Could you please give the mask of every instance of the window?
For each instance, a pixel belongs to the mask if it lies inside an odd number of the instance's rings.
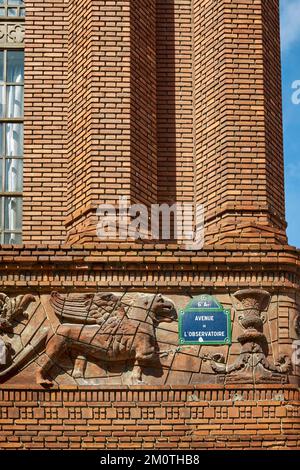
[[[23,17],[25,16],[25,12],[24,1],[22,0],[0,0],[0,16],[5,17]]]
[[[12,244],[21,243],[22,233],[22,200],[23,178],[23,141],[24,97],[24,72],[23,27],[21,23],[24,17],[24,2],[20,0],[0,0],[0,27],[4,33],[0,43],[0,243]]]

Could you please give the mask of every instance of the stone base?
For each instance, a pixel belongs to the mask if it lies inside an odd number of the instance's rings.
[[[129,387],[85,388],[63,387],[46,391],[38,387],[25,388],[5,385],[0,388],[0,449],[179,449],[300,449],[300,392],[296,387],[289,385],[259,385],[255,387],[247,385],[168,387],[147,387],[143,386]]]

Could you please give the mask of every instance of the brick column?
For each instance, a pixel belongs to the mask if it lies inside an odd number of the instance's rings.
[[[157,131],[158,153],[158,202],[163,203],[183,202],[194,203],[194,158],[193,154],[194,142],[193,115],[193,25],[192,4],[191,0],[156,0],[157,18],[156,39],[157,63]]]
[[[72,243],[86,240],[95,233],[93,219],[94,212],[99,203],[117,203],[119,196],[127,196],[131,203],[142,202],[148,204],[155,201],[157,196],[156,128],[155,30],[155,3],[151,0],[120,0],[111,2],[90,0],[83,2],[69,1],[68,85],[69,103],[68,149],[69,163],[68,194],[68,217],[66,222]]]
[[[279,20],[278,0],[244,0],[240,2],[230,0],[194,0],[195,94],[195,181],[197,202],[206,205],[206,243],[245,242],[285,241],[284,179],[283,166],[281,104]]]
[[[66,215],[67,157],[66,151],[67,123],[67,96],[65,83],[67,72],[67,23],[65,2],[61,0],[48,0],[32,1],[26,3],[25,40],[25,117],[24,140],[24,177],[23,224],[23,241],[27,242],[56,244],[65,240],[65,229],[64,224]]]

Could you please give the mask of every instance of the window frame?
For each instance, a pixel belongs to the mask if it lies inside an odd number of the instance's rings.
[[[23,180],[21,185],[22,190],[18,191],[13,191],[5,190],[7,180],[6,176],[7,162],[10,160],[24,161],[24,79],[19,83],[6,81],[7,77],[7,56],[9,51],[24,51],[24,43],[11,43],[4,42],[0,44],[0,51],[4,53],[4,71],[3,80],[0,84],[4,86],[5,98],[5,114],[3,111],[3,117],[0,116],[0,123],[2,126],[2,148],[0,154],[1,161],[0,163],[1,167],[2,179],[0,183],[0,244],[17,244],[22,243],[22,224],[21,219],[16,226],[16,230],[10,230],[6,227],[9,219],[5,209],[6,204],[12,199],[18,200],[17,204],[20,204],[20,216],[22,219],[23,204]],[[7,138],[6,133],[8,124],[19,124],[23,126],[22,139],[23,139],[22,146],[23,151],[21,156],[11,156],[7,155]],[[7,117],[8,113],[7,103],[8,89],[9,86],[22,86],[23,90],[22,97],[23,95],[23,115],[19,117]],[[24,24],[25,20],[25,16],[0,16],[0,24]],[[15,235],[16,242],[11,241],[7,241],[6,236]],[[0,5],[0,8],[5,6],[9,9],[9,0]],[[23,179],[23,165],[21,171],[21,178]],[[19,6],[11,6],[17,8],[23,8],[20,4]],[[25,8],[25,3],[23,7]]]

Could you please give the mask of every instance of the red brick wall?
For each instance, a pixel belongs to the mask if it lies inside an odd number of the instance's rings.
[[[276,306],[268,325],[269,339],[274,357],[291,352],[291,342],[296,339],[295,320],[298,313],[296,293],[299,289],[299,252],[284,245],[284,213],[278,22],[278,0],[218,0],[99,1],[51,0],[31,2],[26,1],[26,65],[24,205],[24,241],[40,244],[0,249],[0,288],[7,293],[25,292],[49,294],[50,290],[77,292],[113,289],[153,292],[158,289],[175,294],[194,293],[230,294],[239,288],[264,288],[272,292]],[[67,389],[49,391],[16,385],[0,387],[0,448],[136,448],[299,448],[299,392],[292,386],[267,386],[208,387]],[[134,200],[167,202],[182,201],[204,203],[207,209],[208,243],[223,242],[228,244],[197,252],[186,252],[176,245],[120,243],[82,246],[87,226],[92,225],[91,208],[100,201],[114,202],[118,195],[127,195]],[[78,246],[70,248],[63,244],[67,230],[76,229]],[[289,378],[296,385],[300,368]],[[244,246],[241,235],[248,234]]]
[[[110,2],[90,0],[79,5],[78,2],[70,2],[69,11],[69,79],[68,83],[69,99],[69,127],[68,131],[69,149],[69,182],[68,186],[69,206],[69,215],[74,215],[74,211],[83,210],[94,203],[115,201],[118,194],[130,196],[130,13],[129,0]]]
[[[24,241],[60,241],[64,239],[66,219],[68,231],[78,225],[91,224],[88,218],[91,208],[101,202],[114,202],[119,195],[128,195],[133,201],[154,202],[196,201],[205,205],[208,230],[206,240],[209,244],[221,241],[224,233],[231,233],[225,241],[238,240],[243,226],[259,233],[257,239],[268,239],[276,233],[277,240],[284,241],[284,211],[278,8],[278,0],[233,2],[209,0],[205,2],[184,0],[130,2],[126,0],[110,3],[92,0],[80,5],[72,0],[67,6],[62,0],[47,1],[41,4],[28,2],[26,24],[26,79],[28,83],[25,100],[26,111],[24,201]],[[257,225],[270,228],[270,234],[261,232]]]
[[[68,6],[68,80],[67,84],[68,100],[68,180],[68,209],[69,213],[90,202],[88,195],[92,196],[91,186],[92,182],[92,161],[91,157],[93,142],[93,135],[95,131],[92,126],[95,98],[92,93],[93,74],[95,70],[94,63],[96,59],[92,54],[93,24],[94,9],[92,1],[83,2],[69,1]]]
[[[296,449],[300,447],[299,391],[291,387],[233,387],[223,388],[212,385],[209,389],[203,387],[169,388],[133,387],[129,389],[125,387],[109,387],[104,390],[91,389],[79,390],[73,389],[46,391],[38,389],[11,389],[7,387],[0,390],[0,449],[141,449]]]
[[[281,81],[280,31],[279,16],[279,4],[278,0],[268,0],[262,2],[263,42],[264,76],[265,126],[266,183],[267,197],[272,210],[284,221],[285,216],[284,197],[284,173],[283,150],[282,104]]]
[[[196,0],[194,10],[195,34],[195,98],[196,194],[197,202],[205,204],[207,221],[212,233],[211,237],[207,234],[207,242],[216,233],[224,231],[232,231],[244,222],[248,224],[272,224],[280,228],[284,228],[284,216],[282,139],[281,126],[278,12],[278,0],[272,0],[268,2],[248,0],[241,2],[234,2],[209,0],[205,2]],[[278,220],[271,217],[272,211],[282,218]],[[275,144],[269,145],[271,139]]]
[[[50,448],[159,448],[163,449],[258,448],[300,448],[299,435],[299,366],[290,377],[291,385],[236,385],[224,387],[213,385],[158,387],[88,387],[80,389],[64,388],[49,391],[26,385],[0,385],[0,448]],[[295,292],[299,290],[298,254],[296,250],[271,247],[268,252],[254,250],[246,252],[202,250],[201,254],[192,252],[190,256],[171,245],[161,246],[160,252],[150,245],[145,249],[124,244],[100,250],[97,246],[86,248],[80,247],[68,248],[44,246],[19,249],[2,248],[0,255],[0,278],[1,290],[14,295],[21,293],[48,293],[52,290],[82,293],[103,289],[112,290],[129,289],[149,292],[157,290],[184,295],[210,292],[222,299],[239,288],[262,287],[272,292],[272,303],[264,329],[268,338],[271,360],[276,360],[282,353],[291,356],[291,341],[296,338],[295,322],[298,311]],[[230,365],[241,348],[235,342],[231,348]]]
[[[34,241],[49,243],[57,243],[64,240],[64,220],[66,216],[67,146],[67,92],[66,88],[67,68],[66,46],[67,42],[67,21],[65,3],[61,0],[28,1],[26,2],[25,73],[25,138],[24,161],[24,199],[23,222],[23,242]]]
[[[133,202],[149,204],[157,202],[157,165],[156,90],[156,2],[152,0],[130,0],[130,69],[131,73],[130,80],[130,116],[131,124],[130,147],[130,174],[131,196]]]
[[[158,163],[158,201],[172,203],[176,201],[194,203],[194,143],[193,110],[193,23],[191,2],[187,0],[157,0],[157,32],[156,36],[157,58],[157,121]]]
[[[119,196],[128,196],[132,202],[156,202],[157,194],[156,106],[155,27],[155,3],[149,0],[132,2],[128,0],[113,3],[91,1],[78,6],[78,2],[71,2],[69,9],[69,79],[68,83],[69,99],[69,173],[68,186],[69,204],[67,224],[77,230],[83,230],[75,226],[85,222],[90,209],[98,204],[115,202]],[[83,213],[83,218],[76,221]]]

